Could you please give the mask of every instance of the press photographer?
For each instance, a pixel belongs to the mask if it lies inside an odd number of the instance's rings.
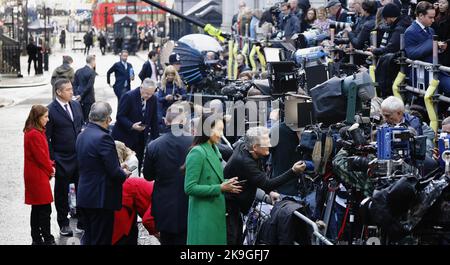
[[[268,193],[285,183],[298,177],[306,168],[306,163],[303,161],[299,161],[294,164],[292,168],[275,178],[269,178],[269,176],[264,170],[264,166],[261,162],[261,159],[269,155],[269,149],[271,146],[269,134],[269,130],[264,127],[252,127],[247,131],[243,141],[238,144],[233,153],[224,170],[224,177],[229,179],[237,176],[243,190],[241,194],[234,196],[226,196],[227,216],[227,240],[229,245],[241,245],[243,242],[242,233],[243,229],[242,214],[247,214],[255,198],[257,188],[261,188]],[[277,199],[278,194],[271,192],[272,200]]]

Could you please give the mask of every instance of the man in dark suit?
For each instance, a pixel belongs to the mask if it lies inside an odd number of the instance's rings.
[[[112,135],[115,140],[122,141],[129,148],[136,152],[136,155],[139,161],[139,171],[141,169],[145,144],[146,144],[149,136],[152,139],[156,139],[159,135],[158,131],[157,108],[157,99],[156,95],[154,96],[156,89],[156,85],[154,81],[148,78],[145,78],[140,87],[125,93],[122,97],[119,102],[115,125],[113,126]]]
[[[422,1],[417,4],[415,12],[416,16],[416,20],[407,29],[404,36],[405,42],[405,51],[408,58],[412,60],[418,60],[432,63],[433,47],[433,36],[435,33],[431,26],[434,21],[435,14],[436,12],[431,3],[424,1]],[[425,87],[428,87],[429,76],[426,72],[423,78]],[[417,80],[415,71],[411,71],[410,80]],[[437,42],[440,49],[444,48],[445,44],[444,42]],[[415,86],[418,84],[411,84]]]
[[[405,49],[407,57],[413,60],[419,60],[428,62],[432,62],[433,39],[434,31],[431,27],[434,20],[435,15],[435,11],[432,4],[428,2],[422,1],[417,4],[415,12],[416,14],[416,20],[409,26],[405,32]]]
[[[121,210],[122,202],[122,184],[130,174],[127,170],[121,169],[113,138],[109,134],[108,127],[111,121],[111,116],[112,111],[110,105],[105,102],[96,102],[92,106],[89,116],[89,122],[86,128],[79,136],[76,142],[78,162],[80,166],[80,176],[77,195],[77,203],[81,210],[85,228],[85,232],[82,238],[82,245],[111,245],[114,223],[114,210]]]
[[[95,82],[96,72],[95,73],[96,62],[95,55],[88,55],[86,58],[86,66],[77,70],[75,74],[74,83],[74,88],[77,99],[80,103],[83,111],[83,116],[85,121],[88,121],[88,117],[91,106],[95,101],[94,82]]]
[[[148,60],[144,63],[140,72],[138,75],[142,82],[145,78],[149,78],[156,82],[158,78],[158,72],[157,61],[158,57],[156,52],[151,50],[148,54]]]
[[[84,123],[82,110],[79,103],[72,100],[73,90],[70,80],[66,79],[60,79],[55,82],[56,99],[48,106],[49,112],[49,121],[46,126],[46,130],[51,158],[56,164],[56,171],[54,191],[55,205],[57,212],[57,219],[60,229],[60,234],[64,236],[71,236],[73,233],[69,226],[69,220],[67,217],[69,211],[68,198],[69,183],[78,183],[78,166],[76,158],[76,150],[75,145],[77,136],[81,131],[82,126]]]
[[[155,218],[156,228],[160,233],[160,239],[161,245],[186,245],[188,198],[184,191],[184,173],[179,169],[185,162],[186,157],[193,140],[192,136],[183,131],[186,123],[186,116],[180,104],[175,103],[168,108],[165,118],[166,130],[163,135],[149,144],[145,156],[143,172],[145,178],[150,181],[155,180],[154,188],[152,198],[152,216]]]
[[[131,64],[127,62],[128,56],[128,51],[123,50],[120,55],[120,61],[114,64],[107,72],[107,82],[110,87],[110,76],[113,72],[115,75],[115,82],[113,86],[114,91],[119,101],[123,94],[124,94],[130,90],[130,84],[133,79],[134,81],[134,71]]]

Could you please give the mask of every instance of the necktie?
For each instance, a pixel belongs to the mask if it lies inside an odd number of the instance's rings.
[[[142,102],[142,117],[146,116],[145,115],[146,105],[146,101],[144,100],[140,101]]]
[[[73,121],[73,117],[72,117],[68,108],[68,104],[65,104],[64,106],[67,113],[71,120]]]
[[[425,32],[426,30],[427,34],[431,34],[430,29],[429,27],[425,27]]]

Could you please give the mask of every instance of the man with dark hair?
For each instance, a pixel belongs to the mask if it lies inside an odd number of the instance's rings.
[[[158,58],[158,55],[156,51],[150,51],[148,54],[148,60],[144,63],[140,72],[138,76],[141,80],[142,81],[147,78],[149,78],[156,82],[158,78],[158,74],[157,65],[156,63]]]
[[[28,63],[28,75],[30,75],[31,62],[32,63],[33,63],[35,74],[36,75],[38,71],[37,70],[37,58],[38,48],[34,42],[33,38],[32,40],[31,38],[30,41],[28,45],[27,45]]]
[[[375,30],[375,17],[377,10],[375,1],[367,0],[362,2],[362,15],[365,17],[364,22],[359,33],[357,34],[353,33],[351,27],[347,27],[345,29],[348,33],[349,39],[354,48],[359,49],[363,49],[366,44],[369,44],[371,31]]]
[[[59,79],[54,83],[56,98],[48,107],[49,111],[49,121],[46,126],[46,131],[51,159],[55,161],[55,168],[56,170],[54,191],[55,205],[57,212],[57,218],[61,236],[71,236],[73,233],[69,226],[68,211],[69,213],[68,196],[69,184],[74,183],[77,188],[78,182],[78,166],[76,156],[75,142],[84,122],[82,108],[78,102],[72,100],[73,90],[70,80],[66,79]]]
[[[78,69],[75,74],[74,88],[77,99],[80,103],[82,107],[83,111],[84,120],[87,121],[90,109],[95,100],[94,84],[96,75],[95,69],[96,65],[96,59],[95,55],[88,55],[86,58],[86,63],[85,67]]]
[[[415,13],[416,15],[416,20],[409,26],[405,32],[405,49],[407,57],[413,60],[419,60],[429,62],[431,63],[432,61],[433,39],[434,31],[431,26],[434,21],[435,14],[435,10],[432,4],[426,1],[422,1],[417,4]]]
[[[73,60],[71,56],[64,55],[62,65],[58,67],[53,71],[51,79],[51,84],[53,88],[52,98],[55,99],[55,88],[54,90],[55,82],[59,79],[68,79],[72,84],[74,81],[74,70],[71,65],[73,62]]]
[[[122,95],[130,90],[131,81],[134,80],[134,72],[133,68],[131,64],[127,62],[128,56],[128,50],[122,50],[120,54],[120,61],[116,63],[108,70],[107,75],[107,84],[111,86],[110,83],[110,76],[113,72],[115,75],[115,82],[113,86],[114,91],[119,101]]]
[[[300,22],[297,16],[291,14],[291,8],[289,4],[287,3],[282,3],[280,8],[281,12],[280,16],[281,16],[279,28],[280,29],[284,32],[284,37],[287,39],[291,38],[295,33],[300,33]]]

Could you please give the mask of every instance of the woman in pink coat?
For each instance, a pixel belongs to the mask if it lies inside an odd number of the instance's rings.
[[[30,218],[32,242],[33,245],[54,245],[55,241],[50,231],[51,204],[53,201],[52,193],[49,180],[56,174],[53,163],[50,159],[48,145],[45,131],[45,127],[48,121],[48,110],[45,106],[39,105],[33,105],[27,119],[23,130],[24,134],[24,172],[25,194],[25,204],[31,205],[31,216]]]

